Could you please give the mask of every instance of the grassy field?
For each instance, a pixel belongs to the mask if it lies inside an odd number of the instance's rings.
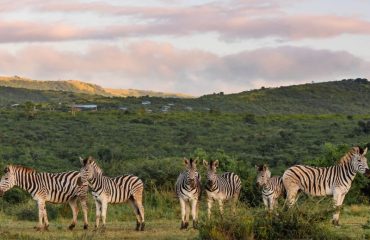
[[[169,220],[149,220],[147,223],[147,229],[143,232],[138,232],[134,230],[134,225],[132,221],[119,222],[115,221],[108,223],[105,231],[83,230],[81,224],[72,231],[66,229],[69,223],[69,219],[62,219],[51,222],[49,231],[43,232],[38,232],[33,229],[35,222],[27,221],[20,221],[2,218],[0,222],[1,223],[0,232],[1,239],[75,239],[151,239],[192,239],[196,238],[198,234],[196,230],[191,229],[186,231],[180,231],[179,224],[175,219]]]
[[[143,232],[135,232],[134,227],[133,215],[128,214],[124,209],[123,213],[128,215],[133,220],[126,220],[120,221],[108,218],[106,229],[103,231],[93,231],[93,222],[90,221],[90,230],[83,230],[81,219],[73,232],[67,229],[71,219],[59,217],[57,219],[50,221],[49,231],[41,232],[36,231],[32,228],[36,225],[36,221],[19,221],[13,216],[6,215],[2,213],[0,215],[0,238],[3,239],[199,239],[198,231],[191,228],[188,230],[179,230],[179,219],[172,217],[170,219],[158,218],[148,218],[146,224],[146,230]],[[341,227],[333,227],[330,222],[330,217],[323,220],[319,225],[326,231],[336,237],[335,239],[370,239],[370,231],[369,216],[370,206],[366,205],[351,205],[343,207],[341,218]],[[253,208],[239,207],[239,212],[238,217],[245,215],[257,216],[263,214],[264,210],[260,208]],[[202,205],[201,220],[201,224],[206,221],[204,213],[206,207]],[[122,207],[111,206],[109,212],[114,212]],[[90,214],[89,219],[93,220],[94,214]],[[172,211],[178,212],[174,209],[168,209]],[[329,236],[328,239],[334,239]],[[126,219],[126,216],[122,218]]]

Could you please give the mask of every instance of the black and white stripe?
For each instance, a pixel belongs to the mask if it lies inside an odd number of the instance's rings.
[[[80,177],[79,172],[75,171],[59,173],[38,172],[33,169],[21,166],[13,165],[9,165],[4,169],[5,175],[1,178],[0,187],[0,195],[15,186],[17,186],[29,192],[33,198],[37,201],[39,210],[39,222],[38,229],[40,230],[48,228],[49,224],[45,206],[46,202],[55,203],[64,203],[68,202],[70,204],[73,214],[73,219],[72,223],[69,227],[69,229],[73,229],[77,221],[78,208],[77,201],[79,200],[82,206],[84,217],[84,227],[86,230],[88,226],[87,213],[87,195],[88,187],[87,185],[83,185]]]
[[[282,177],[277,176],[271,177],[271,173],[267,165],[262,165],[260,166],[256,166],[257,172],[257,183],[261,188],[262,186],[262,196],[265,207],[270,210],[273,210],[276,204],[279,197],[283,195],[285,191],[282,179]]]
[[[185,229],[188,227],[189,217],[189,211],[186,210],[189,209],[191,204],[191,209],[193,221],[193,227],[196,228],[198,219],[198,200],[200,200],[201,193],[200,176],[196,169],[197,159],[193,160],[192,158],[188,159],[184,158],[184,163],[187,171],[182,172],[177,179],[175,187],[177,196],[179,198],[181,209],[181,215],[182,219],[181,224],[181,229]]]
[[[143,193],[144,185],[142,180],[136,176],[132,175],[125,175],[112,178],[107,176],[104,176],[101,168],[96,163],[92,157],[89,157],[85,159],[81,159],[82,167],[80,171],[82,182],[88,182],[95,200],[96,206],[96,228],[99,227],[100,216],[102,220],[103,227],[105,228],[107,208],[108,203],[123,203],[130,201],[134,209],[137,220],[136,230],[144,230],[144,208],[142,204]]]
[[[220,175],[216,174],[219,164],[218,160],[212,161],[208,164],[207,160],[203,160],[204,167],[207,167],[207,181],[206,190],[208,202],[208,216],[210,219],[212,205],[214,200],[218,201],[220,209],[221,215],[223,212],[223,204],[225,201],[232,200],[234,201],[233,209],[235,212],[235,206],[238,200],[241,189],[241,181],[238,175],[231,172],[227,172]]]
[[[315,167],[300,165],[298,165],[291,167],[284,172],[283,181],[287,194],[287,200],[290,205],[294,204],[296,200],[297,191],[301,190],[307,194],[315,196],[320,196],[333,195],[334,203],[338,209],[333,216],[333,223],[338,225],[339,219],[339,208],[342,204],[345,196],[350,188],[353,180],[357,172],[364,174],[369,174],[369,170],[366,157],[365,156],[367,152],[367,148],[363,149],[359,147],[353,147],[345,156],[341,158],[340,162],[336,165],[328,167]]]

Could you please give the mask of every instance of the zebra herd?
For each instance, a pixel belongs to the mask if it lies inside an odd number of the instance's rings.
[[[80,158],[82,166],[80,170],[61,173],[54,173],[38,172],[33,169],[16,165],[8,165],[5,170],[0,182],[0,196],[13,187],[17,186],[29,192],[34,200],[37,201],[39,222],[36,228],[40,230],[48,230],[49,223],[45,206],[46,202],[57,203],[69,203],[74,217],[69,227],[70,231],[76,226],[79,201],[82,207],[84,222],[84,229],[88,229],[87,204],[88,189],[91,189],[96,207],[95,228],[99,228],[101,219],[103,228],[105,228],[108,203],[119,203],[130,202],[133,207],[136,217],[136,230],[143,231],[145,226],[144,217],[143,197],[144,183],[138,176],[126,175],[113,178],[104,175],[102,170],[91,156],[84,159]],[[273,210],[279,197],[286,195],[286,201],[290,207],[296,202],[298,191],[302,191],[309,195],[316,196],[332,195],[336,210],[333,216],[333,224],[338,225],[340,208],[356,174],[360,173],[369,176],[370,172],[366,158],[367,148],[354,147],[341,158],[338,164],[328,167],[315,167],[300,165],[292,166],[285,171],[282,177],[271,177],[271,172],[266,165],[256,166],[257,172],[257,183],[262,189],[262,198],[267,209]],[[175,189],[180,202],[181,210],[181,229],[186,229],[189,225],[190,210],[192,215],[193,227],[197,229],[198,221],[198,211],[202,190],[201,177],[197,169],[198,159],[184,159],[186,171],[181,172],[176,182]],[[239,176],[231,172],[217,174],[217,169],[220,161],[209,161],[203,160],[203,164],[207,171],[205,190],[207,196],[208,210],[208,218],[210,218],[213,202],[217,200],[222,215],[224,202],[229,201],[233,203],[233,212],[238,201],[241,189],[241,181]]]
[[[354,147],[341,158],[338,164],[328,167],[316,167],[301,165],[296,165],[289,168],[285,171],[282,177],[276,176],[271,178],[271,173],[267,165],[256,166],[257,174],[257,184],[261,187],[263,200],[265,207],[271,211],[275,208],[278,198],[286,195],[286,201],[290,207],[296,202],[298,191],[302,191],[309,195],[316,196],[333,195],[335,211],[332,222],[335,226],[339,224],[339,220],[340,208],[356,174],[360,173],[370,177],[370,172],[366,158],[367,148]],[[216,174],[216,170],[219,165],[218,160],[208,162],[203,159],[203,163],[207,170],[207,179],[206,188],[208,207],[208,218],[210,218],[212,205],[213,201],[218,201],[221,215],[223,212],[223,202],[232,200],[235,210],[235,205],[238,200],[241,189],[241,182],[239,176],[233,173],[227,172],[220,175]],[[187,228],[189,219],[188,207],[186,204],[191,203],[193,220],[193,226],[196,227],[197,219],[197,206],[201,193],[200,180],[200,176],[196,169],[197,160],[185,159],[186,171],[182,172],[178,178],[176,185],[176,189],[177,195],[180,201],[182,216],[181,228]]]

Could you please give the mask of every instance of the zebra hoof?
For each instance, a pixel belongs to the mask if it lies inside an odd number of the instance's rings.
[[[181,225],[180,229],[183,230],[183,229],[187,229],[188,225],[188,223],[186,222],[182,222]]]
[[[198,221],[193,221],[193,227],[194,229],[198,229]]]
[[[33,228],[37,231],[42,231],[43,229],[43,227],[36,226]]]
[[[73,230],[75,228],[75,224],[71,224],[68,228],[69,230]]]
[[[48,230],[49,226],[50,225],[46,225],[44,228],[45,231],[49,231],[49,228]]]
[[[143,231],[144,231],[145,225],[144,221],[143,223],[142,221],[140,230]]]
[[[140,225],[141,225],[139,221],[137,219],[136,223],[136,227],[135,230],[138,231],[140,230]]]
[[[84,224],[84,225],[83,229],[86,230],[88,229],[88,224]]]
[[[340,220],[332,220],[332,224],[337,227],[339,227],[340,226],[339,221]]]

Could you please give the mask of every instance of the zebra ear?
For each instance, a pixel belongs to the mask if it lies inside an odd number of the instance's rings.
[[[4,173],[10,172],[9,171],[9,167],[5,167],[4,169]]]
[[[189,164],[189,160],[188,159],[184,157],[184,164],[187,165]]]
[[[84,160],[80,155],[79,158],[81,165],[85,165],[84,162]]]
[[[265,164],[263,164],[262,169],[264,171],[266,171],[267,167],[267,165]]]
[[[200,159],[196,158],[195,158],[193,162],[193,163],[198,164],[198,160]]]
[[[203,160],[203,165],[206,167],[208,167],[208,163],[204,158]]]
[[[362,155],[365,156],[367,152],[368,148],[366,147],[363,151]]]

